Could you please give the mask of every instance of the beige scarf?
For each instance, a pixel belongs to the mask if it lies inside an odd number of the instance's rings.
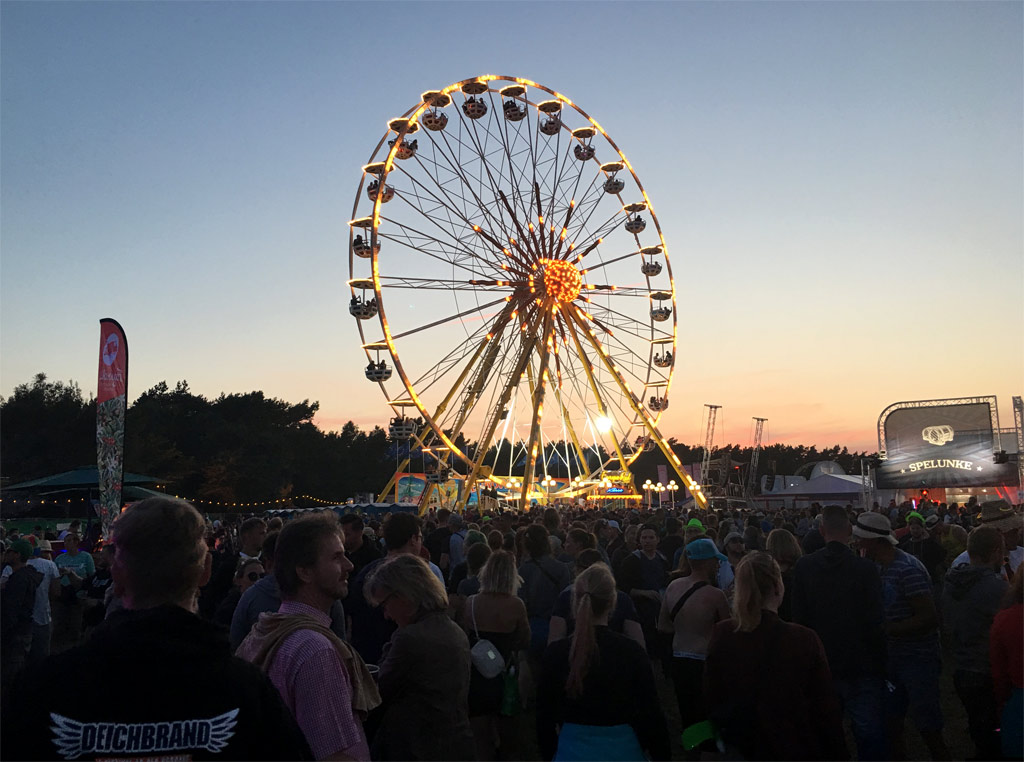
[[[362,657],[331,630],[309,615],[297,613],[293,614],[265,613],[260,614],[259,619],[235,653],[259,667],[264,673],[268,673],[277,651],[289,636],[299,630],[307,629],[319,633],[328,639],[336,649],[349,677],[352,689],[352,709],[363,716],[381,704],[381,697],[377,686]]]

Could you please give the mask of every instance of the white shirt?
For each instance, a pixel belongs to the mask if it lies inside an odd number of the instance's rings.
[[[735,576],[734,569],[729,561],[722,561],[720,564],[717,576],[717,585],[719,589],[724,591],[733,583]]]
[[[36,591],[36,598],[33,610],[33,624],[43,626],[51,623],[51,611],[49,595],[50,586],[52,581],[60,578],[59,569],[53,561],[39,557],[29,558],[27,563],[43,575],[44,579],[40,583]]]
[[[1024,559],[1024,547],[1019,546],[1009,551],[1008,555],[1011,571],[1015,573]],[[969,553],[966,550],[955,558],[950,567],[953,568],[961,564],[970,564]]]

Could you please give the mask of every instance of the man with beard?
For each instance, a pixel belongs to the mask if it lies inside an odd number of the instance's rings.
[[[335,602],[348,594],[348,578],[353,566],[346,555],[339,524],[333,515],[316,515],[291,521],[281,531],[275,552],[274,574],[278,581],[282,601],[277,613],[264,613],[237,650],[238,655],[256,664],[268,675],[292,711],[317,759],[369,760],[369,748],[360,718],[381,703],[375,683],[361,657],[330,629],[330,611]]]

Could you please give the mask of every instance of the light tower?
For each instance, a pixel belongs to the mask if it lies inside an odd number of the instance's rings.
[[[721,408],[721,405],[705,404],[708,409],[708,419],[705,439],[704,444],[704,450],[700,476],[700,482],[702,490],[706,493],[706,488],[709,483],[709,474],[717,410]]]
[[[753,450],[747,476],[746,491],[747,498],[751,495],[757,479],[757,474],[759,459],[761,448],[764,425],[767,419],[763,418],[754,417],[755,425],[755,430]]]

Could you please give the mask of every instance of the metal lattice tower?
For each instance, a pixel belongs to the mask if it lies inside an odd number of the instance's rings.
[[[1012,404],[1014,415],[1016,439],[1017,443],[1018,475],[1019,480],[1018,487],[1018,498],[1024,491],[1024,459],[1021,458],[1024,453],[1024,403],[1021,396],[1012,396]]]
[[[715,425],[717,414],[717,410],[721,408],[721,405],[705,404],[708,409],[708,419],[704,444],[704,449],[700,477],[702,490],[706,491],[709,484],[709,475]]]
[[[746,491],[747,496],[751,495],[757,479],[757,475],[759,459],[762,443],[764,425],[767,419],[763,418],[754,417],[755,427],[753,450],[747,476]]]

